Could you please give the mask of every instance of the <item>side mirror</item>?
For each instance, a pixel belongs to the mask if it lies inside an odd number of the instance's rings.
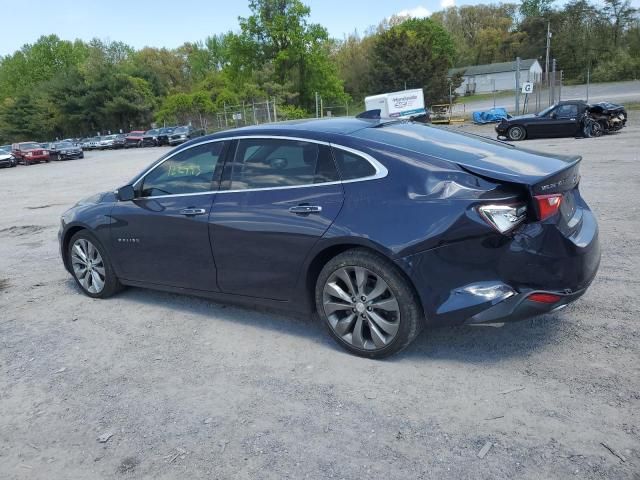
[[[118,189],[116,193],[117,199],[120,201],[130,201],[134,199],[135,197],[135,190],[132,185],[127,185]]]
[[[556,119],[557,118],[557,114],[554,112],[553,113],[552,112],[550,116],[552,119]]]

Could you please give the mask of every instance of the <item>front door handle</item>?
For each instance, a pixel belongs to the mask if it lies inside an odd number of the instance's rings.
[[[289,208],[289,212],[296,214],[303,215],[307,215],[313,213],[319,213],[323,210],[321,206],[306,205],[298,205]]]
[[[193,216],[206,214],[206,210],[205,209],[195,208],[185,208],[180,211],[180,214],[187,216]]]

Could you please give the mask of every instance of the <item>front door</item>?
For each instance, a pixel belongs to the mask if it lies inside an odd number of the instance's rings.
[[[218,193],[210,218],[212,245],[218,273],[218,285],[223,292],[241,295],[289,301],[301,268],[308,253],[332,223],[341,209],[344,196],[329,146],[312,142],[269,138],[252,138],[236,141],[234,160],[225,171],[224,188]]]
[[[159,164],[136,183],[136,198],[131,201],[116,203],[112,212],[111,237],[113,259],[118,273],[123,279],[161,285],[217,292],[216,269],[211,250],[208,225],[209,216],[218,188],[226,142],[213,142],[194,146],[181,151]]]
[[[565,104],[557,106],[547,114],[545,119],[538,125],[539,131],[539,136],[548,137],[563,137],[575,135],[577,131],[578,120],[577,117],[578,113],[576,104]]]

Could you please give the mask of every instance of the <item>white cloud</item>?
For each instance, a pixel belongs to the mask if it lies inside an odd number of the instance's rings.
[[[441,8],[445,9],[450,7],[454,7],[455,5],[455,0],[441,0],[440,3]]]
[[[428,17],[433,13],[426,8],[422,6],[418,6],[411,9],[406,9],[401,11],[396,14],[400,17],[423,18]],[[441,0],[444,1],[453,1],[451,0]]]

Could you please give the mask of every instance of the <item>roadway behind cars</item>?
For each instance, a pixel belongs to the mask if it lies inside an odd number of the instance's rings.
[[[470,326],[433,331],[418,338],[408,349],[388,361],[373,361],[354,357],[335,346],[315,319],[290,317],[277,312],[247,310],[183,296],[131,289],[110,300],[98,301],[81,296],[60,262],[56,236],[60,213],[84,197],[120,186],[168,150],[148,148],[94,152],[84,160],[0,170],[0,204],[4,206],[0,224],[0,384],[1,400],[0,431],[13,441],[3,443],[0,470],[9,478],[29,476],[52,478],[121,478],[126,471],[138,478],[263,478],[325,478],[523,478],[634,479],[640,459],[638,445],[638,392],[640,337],[637,328],[640,219],[637,214],[640,191],[635,173],[640,145],[640,114],[631,111],[627,129],[601,138],[529,140],[517,146],[559,153],[583,154],[581,192],[598,217],[603,255],[599,274],[584,298],[559,312],[499,328]],[[493,136],[493,125],[481,126],[454,127]],[[482,460],[477,455],[486,444],[491,446]],[[601,443],[625,457],[624,463]]]

